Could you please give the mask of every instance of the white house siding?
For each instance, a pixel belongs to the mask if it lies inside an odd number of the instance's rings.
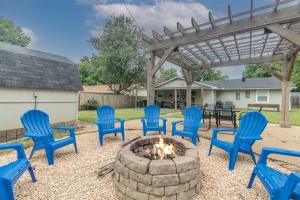
[[[23,113],[30,109],[34,109],[34,95],[36,92],[37,98],[36,108],[44,111],[49,114],[51,123],[55,123],[71,121],[77,120],[78,104],[78,97],[76,91],[66,91],[50,90],[40,89],[36,90],[32,89],[22,89],[4,88],[0,88],[0,131],[21,128],[22,126],[20,119]]]
[[[214,90],[204,90],[203,98],[203,102],[204,104],[206,103],[211,105],[215,105],[215,104],[217,100],[216,91]]]
[[[245,90],[219,90],[221,91],[217,91],[217,101],[221,101],[223,102],[230,101],[238,108],[247,108],[248,104],[252,103],[260,103],[256,101],[256,91],[258,90],[249,90],[250,92],[250,98],[246,98],[245,95]],[[279,104],[281,107],[281,90],[268,90],[269,92],[269,104]],[[236,93],[237,91],[240,92],[240,100],[236,100]]]

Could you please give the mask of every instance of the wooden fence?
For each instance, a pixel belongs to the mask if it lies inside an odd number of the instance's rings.
[[[94,100],[96,101],[98,105],[104,105],[106,104],[111,105],[116,108],[131,108],[135,107],[135,100],[136,100],[135,96],[123,95],[110,94],[92,93],[80,93],[79,96],[79,108],[82,108],[84,105],[88,104],[88,101]]]
[[[300,108],[300,97],[298,96],[293,96],[295,97],[291,97],[291,100],[292,108]]]

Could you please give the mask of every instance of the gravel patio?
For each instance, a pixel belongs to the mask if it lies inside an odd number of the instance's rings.
[[[112,161],[121,142],[121,135],[116,138],[113,135],[105,137],[104,146],[100,147],[95,125],[85,125],[85,126],[78,131],[77,140],[79,151],[78,155],[74,153],[73,146],[69,146],[56,152],[55,162],[55,166],[48,166],[45,156],[44,151],[37,152],[31,160],[32,165],[35,167],[35,171],[38,181],[37,183],[32,183],[28,173],[25,174],[15,186],[15,193],[16,199],[47,199],[51,200],[62,199],[102,199],[109,200],[118,199],[117,195],[114,189],[112,173],[104,177],[98,178],[97,173],[100,167]],[[235,170],[231,172],[227,170],[228,166],[228,159],[226,154],[222,151],[214,148],[212,155],[208,158],[207,153],[210,140],[201,137],[197,147],[200,159],[200,168],[202,179],[202,188],[200,194],[196,199],[268,199],[268,194],[257,179],[254,183],[253,188],[248,190],[246,187],[253,167],[253,163],[248,156],[240,155]],[[142,134],[141,128],[139,119],[125,122],[126,134],[127,139],[133,138]],[[0,157],[0,164],[11,161],[15,159],[15,153],[11,153]],[[288,173],[289,169],[283,167],[276,162],[270,161],[272,166]],[[170,124],[172,120],[168,120],[168,130],[171,130]],[[26,149],[27,156],[31,149]]]

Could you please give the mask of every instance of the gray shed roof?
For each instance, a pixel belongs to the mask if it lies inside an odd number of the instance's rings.
[[[82,90],[82,86],[77,68],[75,64],[67,58],[65,57],[51,54],[11,45],[0,42],[0,87],[17,88],[51,89],[58,90],[68,90],[77,91]]]
[[[282,86],[281,81],[274,77],[266,77],[262,78],[249,78],[242,81],[242,79],[221,80],[211,81],[203,81],[199,83],[204,83],[208,85],[216,87],[220,89],[230,90],[231,89],[281,89]],[[294,84],[292,84],[291,87],[294,87]]]

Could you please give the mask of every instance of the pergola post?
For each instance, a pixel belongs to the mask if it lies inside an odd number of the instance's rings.
[[[192,82],[193,84],[192,78],[192,74],[191,70],[182,69],[183,75],[184,76],[187,87],[186,90],[186,107],[191,107],[191,96]]]
[[[147,99],[147,103],[148,105],[156,103],[155,102],[155,76],[157,72],[161,67],[174,50],[177,47],[173,46],[164,51],[164,53],[162,57],[158,62],[159,63],[155,64],[155,52],[153,51],[150,52],[149,63],[148,61],[147,79],[147,95],[148,93]]]
[[[293,52],[290,52],[284,54],[282,70],[282,99],[281,110],[282,108],[281,115],[281,119],[280,126],[284,128],[290,128],[291,126],[289,123],[289,118],[290,98],[290,85],[293,68],[297,52],[299,51],[297,50]]]
[[[150,52],[150,56],[148,61],[147,78],[147,105],[154,104],[155,102],[155,92],[154,88],[155,80],[155,73],[153,76],[152,72],[155,66],[155,56],[154,52]]]
[[[177,89],[175,89],[174,92],[174,108],[176,111],[177,107]]]

